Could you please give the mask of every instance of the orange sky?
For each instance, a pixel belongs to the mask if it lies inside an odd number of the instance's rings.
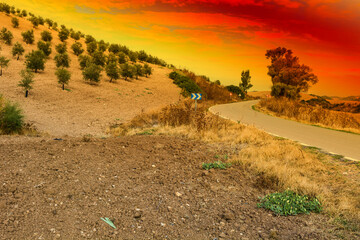
[[[254,86],[253,90],[269,90],[271,83],[266,66],[270,63],[264,57],[266,50],[280,46],[292,49],[295,55],[299,56],[301,63],[311,66],[319,78],[319,83],[311,88],[309,92],[324,95],[360,95],[360,1],[350,0],[225,0],[221,1],[209,0],[191,0],[187,1],[173,0],[107,0],[103,1],[83,0],[44,1],[32,0],[12,0],[4,2],[54,20],[69,27],[91,34],[100,40],[124,44],[135,50],[144,50],[179,67],[185,67],[199,74],[209,76],[213,81],[218,79],[225,85],[239,83],[241,71],[250,69]]]

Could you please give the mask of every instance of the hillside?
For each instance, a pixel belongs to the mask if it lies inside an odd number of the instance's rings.
[[[56,68],[54,58],[56,54],[55,45],[61,43],[57,32],[40,25],[35,30],[29,21],[19,17],[19,28],[13,28],[11,24],[11,17],[0,12],[0,28],[5,27],[13,33],[14,37],[12,44],[20,42],[25,49],[25,53],[18,61],[11,54],[12,47],[1,43],[2,50],[0,54],[10,59],[9,67],[3,70],[3,74],[0,78],[0,92],[8,100],[18,102],[24,112],[27,122],[33,123],[38,130],[57,136],[65,135],[74,136],[89,134],[101,136],[109,125],[127,121],[143,111],[149,111],[178,101],[180,96],[180,90],[167,76],[171,70],[165,67],[160,67],[156,65],[151,65],[154,71],[150,78],[142,77],[137,80],[126,81],[121,79],[111,84],[103,71],[99,86],[89,85],[83,79],[77,58],[69,47],[76,41],[70,38],[66,40],[68,51],[71,61],[69,70],[72,74],[68,89],[71,91],[63,91],[57,81],[55,74]],[[38,49],[36,44],[40,39],[40,34],[44,29],[51,32],[53,37],[52,44],[52,51],[50,58],[46,61],[45,70],[35,75],[35,82],[28,98],[24,97],[23,89],[17,86],[20,79],[19,71],[24,69],[25,55],[32,50]],[[24,44],[21,33],[30,29],[34,29],[35,41],[32,45]],[[78,41],[86,48],[83,37]]]

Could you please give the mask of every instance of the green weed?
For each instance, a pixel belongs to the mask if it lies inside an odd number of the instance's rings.
[[[216,169],[226,169],[231,166],[231,163],[225,163],[221,161],[216,161],[212,163],[203,163],[202,166],[203,169],[208,170],[213,168]]]
[[[262,198],[260,196],[260,203],[256,204],[260,208],[264,208],[272,211],[278,215],[288,216],[289,215],[295,215],[303,213],[309,214],[310,212],[314,212],[318,213],[322,210],[320,202],[316,198],[310,199],[307,195],[302,196],[289,190],[279,193],[275,193],[269,194]]]

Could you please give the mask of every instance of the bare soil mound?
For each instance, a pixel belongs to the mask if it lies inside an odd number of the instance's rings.
[[[137,136],[105,139],[69,138],[58,140],[47,138],[37,138],[0,136],[0,239],[7,239],[187,239],[335,239],[331,231],[335,228],[327,223],[328,218],[320,214],[303,215],[292,217],[278,217],[263,209],[256,208],[258,197],[264,195],[267,191],[258,189],[259,179],[251,176],[239,166],[234,166],[226,170],[206,171],[201,169],[201,162],[214,162],[216,154],[223,154],[221,147],[172,137],[160,136]],[[114,229],[101,220],[100,217],[107,217],[118,227]]]

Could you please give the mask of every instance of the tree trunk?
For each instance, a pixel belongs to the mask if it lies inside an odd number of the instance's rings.
[[[35,69],[35,73],[37,73],[37,69]]]
[[[17,60],[19,60],[19,56],[21,55],[18,55],[17,58]]]
[[[63,83],[62,88],[62,90],[65,90],[64,85]]]
[[[112,78],[110,78],[110,84],[112,82]]]
[[[28,90],[26,90],[25,95],[26,99],[28,96]]]
[[[2,76],[2,67],[0,70],[0,76]]]

